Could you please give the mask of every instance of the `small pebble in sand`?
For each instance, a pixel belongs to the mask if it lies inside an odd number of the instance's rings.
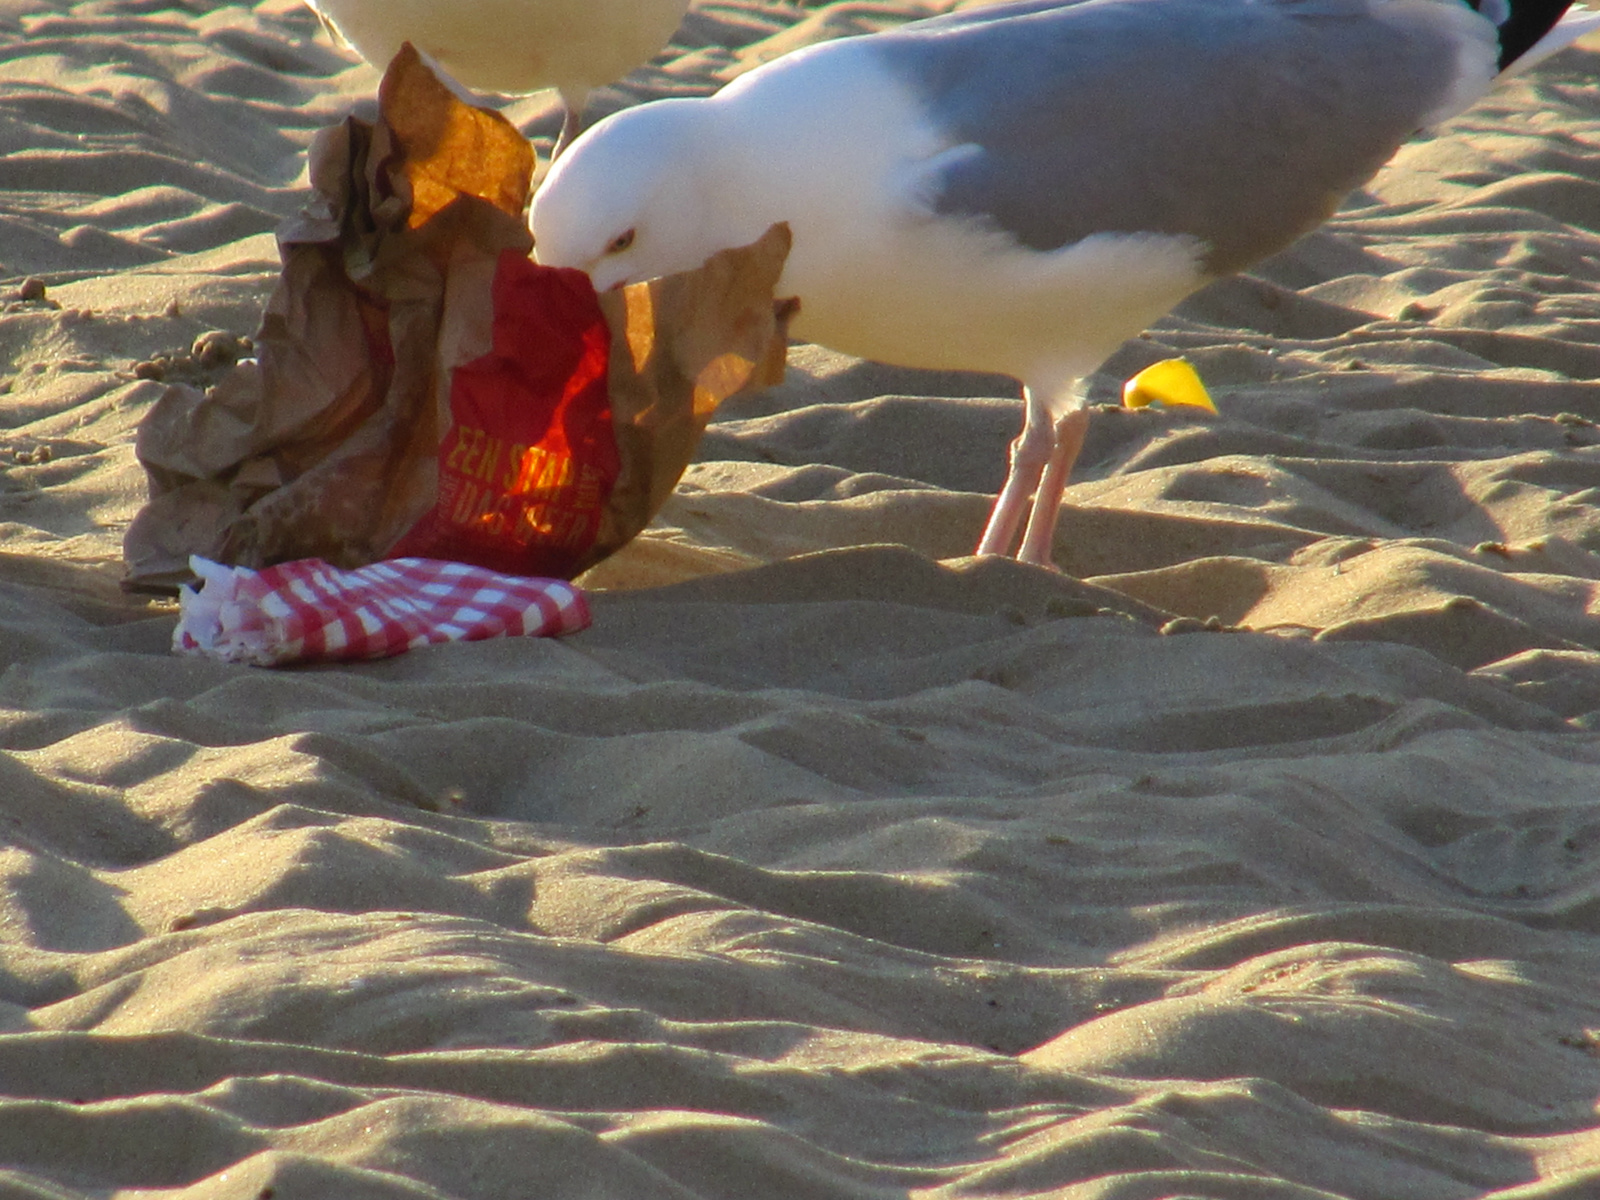
[[[133,376],[141,380],[201,383],[216,372],[232,366],[255,350],[252,338],[221,330],[211,330],[198,336],[188,351],[171,351],[158,354],[149,359],[135,363],[131,369]]]
[[[212,368],[231,365],[250,353],[253,348],[251,339],[220,330],[215,330],[200,334],[193,344],[189,355],[203,368]]]
[[[44,309],[57,310],[61,307],[58,302],[48,297],[46,285],[43,280],[33,277],[25,278],[15,291],[6,293],[0,300],[4,300],[3,311],[7,313]]]

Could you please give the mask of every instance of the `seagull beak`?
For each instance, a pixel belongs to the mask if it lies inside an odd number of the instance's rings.
[[[1172,358],[1155,363],[1128,380],[1124,388],[1123,405],[1129,408],[1142,408],[1158,401],[1167,406],[1185,406],[1202,408],[1214,414],[1218,411],[1208,392],[1192,365],[1182,358]]]

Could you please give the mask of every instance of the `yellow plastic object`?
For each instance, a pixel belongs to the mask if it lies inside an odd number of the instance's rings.
[[[1204,385],[1192,365],[1182,358],[1173,358],[1160,361],[1146,368],[1126,382],[1123,394],[1123,404],[1129,408],[1141,408],[1158,401],[1165,405],[1199,407],[1216,414],[1217,409]]]

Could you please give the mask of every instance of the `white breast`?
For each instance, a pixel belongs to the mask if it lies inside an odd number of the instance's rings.
[[[935,216],[919,196],[918,182],[928,160],[952,149],[912,94],[880,67],[864,42],[831,44],[810,63],[786,60],[743,78],[719,95],[744,157],[729,164],[722,223],[731,245],[752,240],[775,220],[788,220],[795,240],[780,288],[802,301],[794,335],[861,357],[909,366],[1004,373],[1023,380],[1044,397],[1060,391],[1206,281],[1196,266],[1203,247],[1193,238],[1158,234],[1105,234],[1048,253],[1027,249],[1006,233],[974,219]]]
[[[661,51],[679,25],[689,0],[311,0],[365,59],[381,69],[407,39],[472,88],[517,94],[554,86],[578,103],[590,89],[622,77]]]

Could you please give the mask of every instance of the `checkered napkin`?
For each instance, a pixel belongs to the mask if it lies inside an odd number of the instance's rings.
[[[257,666],[388,657],[430,643],[511,635],[560,635],[585,629],[591,621],[582,591],[564,581],[506,575],[458,562],[416,558],[387,560],[352,570],[340,570],[319,559],[303,559],[256,571],[192,557],[190,565],[203,587],[182,589],[174,651]]]

